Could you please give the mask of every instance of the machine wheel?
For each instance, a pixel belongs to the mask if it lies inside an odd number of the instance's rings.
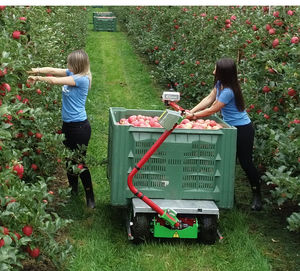
[[[213,244],[216,242],[218,234],[217,233],[217,228],[218,220],[217,222],[218,217],[215,215],[206,215],[200,217],[200,228],[199,237],[198,235],[199,241],[200,241],[205,244]]]
[[[145,214],[136,214],[136,215],[133,219],[133,225],[131,226],[132,234],[133,238],[134,236],[133,242],[136,244],[138,244],[150,239],[151,235],[150,230],[150,218]]]

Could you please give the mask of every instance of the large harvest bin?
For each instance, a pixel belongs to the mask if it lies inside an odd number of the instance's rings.
[[[173,200],[190,199],[214,200],[219,208],[233,208],[236,147],[236,128],[228,125],[216,116],[209,117],[225,126],[225,129],[215,130],[175,129],[166,140],[136,175],[133,180],[133,184],[143,193],[151,199],[169,199]],[[164,112],[157,110],[140,110],[120,108],[109,108],[108,175],[111,191],[111,205],[116,206],[127,206],[134,195],[130,191],[127,186],[127,175],[165,130],[162,128],[143,128],[116,124],[122,118],[127,118],[132,115],[159,116]]]
[[[106,31],[115,32],[116,30],[117,25],[116,21],[116,17],[102,17],[94,16],[93,19],[94,31]]]

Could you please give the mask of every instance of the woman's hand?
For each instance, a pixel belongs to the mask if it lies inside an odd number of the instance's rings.
[[[40,73],[39,69],[40,70],[39,68],[32,68],[31,71],[27,71],[28,74],[36,74]]]
[[[37,80],[38,82],[38,77],[40,76],[29,76],[28,79],[29,83],[30,83],[34,84]]]
[[[196,119],[196,116],[195,118],[194,113],[189,112],[191,111],[186,111],[186,118],[190,120]]]

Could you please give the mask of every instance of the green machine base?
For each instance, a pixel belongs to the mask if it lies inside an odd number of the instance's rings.
[[[198,221],[195,217],[195,223],[191,226],[187,226],[186,228],[182,229],[173,229],[161,224],[155,217],[154,219],[154,220],[153,236],[157,238],[183,238],[196,239],[198,236]]]

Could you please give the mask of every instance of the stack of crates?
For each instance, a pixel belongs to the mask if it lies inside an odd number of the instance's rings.
[[[185,199],[206,200],[213,200],[219,208],[233,208],[236,147],[236,128],[229,125],[216,116],[208,117],[225,127],[219,130],[175,129],[141,169],[132,180],[137,189],[152,199],[160,199],[181,200]],[[122,118],[127,118],[132,115],[159,116],[164,112],[157,110],[143,110],[119,108],[110,108],[109,115],[108,162],[108,177],[111,189],[111,205],[116,206],[127,206],[133,196],[127,185],[127,176],[139,161],[166,129],[160,128],[145,128],[126,125],[118,125],[118,121]]]
[[[117,23],[116,18],[112,12],[93,12],[93,19],[94,31],[107,31],[114,32],[116,31]]]

